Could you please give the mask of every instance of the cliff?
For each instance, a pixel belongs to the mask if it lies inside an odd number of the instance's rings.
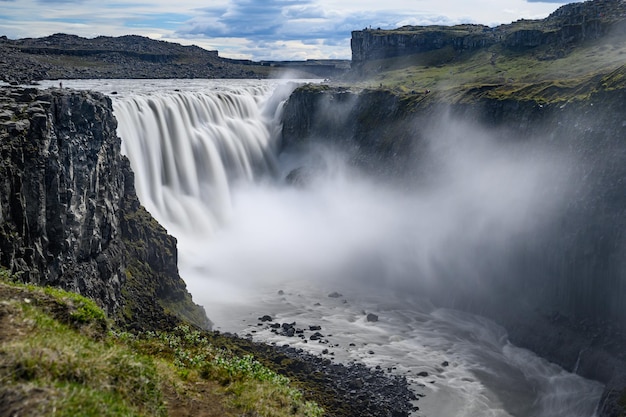
[[[491,27],[480,25],[436,26],[405,26],[390,30],[368,28],[352,32],[351,44],[353,68],[357,69],[367,62],[382,59],[428,53],[440,51],[432,64],[442,64],[461,57],[462,55],[488,49],[495,46],[511,51],[518,51],[548,45],[554,49],[552,53],[558,56],[566,53],[569,48],[576,44],[600,38],[608,34],[618,36],[626,33],[626,5],[620,0],[596,0],[570,4],[561,7],[545,19],[539,20],[520,20],[510,24]]]
[[[283,147],[285,151],[315,142],[331,143],[351,155],[353,163],[371,175],[405,183],[408,190],[417,182],[428,182],[438,167],[429,151],[433,140],[450,125],[459,123],[471,138],[472,126],[492,133],[507,143],[516,142],[573,155],[583,169],[573,169],[567,178],[576,190],[554,223],[544,226],[540,234],[534,234],[490,248],[481,248],[481,261],[472,266],[487,291],[478,294],[470,293],[455,297],[455,289],[449,287],[437,296],[442,304],[478,313],[492,318],[507,329],[511,340],[572,371],[608,384],[601,406],[601,416],[616,417],[625,412],[620,398],[626,394],[626,358],[624,354],[626,313],[622,263],[626,222],[622,213],[626,205],[622,186],[626,173],[625,112],[622,104],[626,99],[626,88],[622,85],[626,69],[618,71],[578,87],[590,93],[581,97],[562,93],[557,101],[538,95],[529,100],[526,91],[511,95],[498,94],[494,86],[467,90],[451,99],[449,95],[433,92],[429,94],[407,93],[386,89],[366,89],[325,85],[300,87],[291,95],[284,110]],[[461,272],[448,265],[437,279],[456,283]]]
[[[205,328],[210,326],[202,308],[194,304],[177,271],[176,241],[140,206],[135,193],[133,175],[128,160],[121,154],[110,100],[101,94],[60,90],[1,88],[0,93],[0,266],[18,276],[21,281],[58,287],[76,292],[94,300],[123,326],[141,329],[171,327],[183,318]]]

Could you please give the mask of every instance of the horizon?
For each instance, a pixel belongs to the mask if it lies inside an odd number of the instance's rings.
[[[258,61],[297,61],[321,59],[351,59],[350,41],[351,32],[365,28],[393,29],[406,25],[450,25],[470,23],[492,26],[510,23],[520,19],[543,19],[561,6],[572,2],[556,0],[474,0],[470,2],[461,0],[418,1],[404,0],[388,0],[384,5],[372,0],[345,0],[340,3],[327,0],[216,0],[208,7],[198,0],[180,0],[176,4],[163,0],[137,0],[132,3],[117,1],[104,3],[92,0],[0,0],[4,11],[0,18],[0,34],[12,39],[39,38],[61,33],[86,37],[136,35],[184,45],[195,45],[207,50],[217,50],[220,57]]]

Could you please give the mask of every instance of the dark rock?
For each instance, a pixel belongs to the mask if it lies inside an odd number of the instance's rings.
[[[307,185],[311,182],[312,174],[309,169],[303,167],[299,167],[289,172],[285,179],[286,183],[290,185],[296,186],[303,187]]]
[[[258,318],[259,321],[264,322],[272,322],[273,320],[273,318],[272,317],[268,315],[264,315],[264,316]]]
[[[339,298],[343,296],[343,295],[337,292],[333,292],[328,295],[329,298]]]
[[[293,337],[295,334],[296,330],[294,326],[295,326],[295,322],[293,323],[282,323],[281,328],[282,326],[282,330],[281,334],[288,337]]]
[[[312,340],[320,340],[324,337],[321,333],[317,332],[312,335],[311,335],[309,339]]]
[[[130,328],[152,329],[172,327],[184,318],[201,327],[211,326],[202,308],[194,304],[177,270],[176,241],[139,205],[134,187],[134,178],[128,160],[121,154],[110,100],[102,94],[67,90],[42,90],[21,88],[0,88],[0,112],[14,114],[12,123],[0,124],[0,265],[20,277],[23,282],[60,287],[93,299],[121,324]]]
[[[377,315],[372,313],[368,313],[366,318],[368,322],[376,322],[378,321],[378,317]]]
[[[311,325],[310,327],[309,325],[309,330],[312,331],[318,331],[322,329],[322,327],[318,325]]]

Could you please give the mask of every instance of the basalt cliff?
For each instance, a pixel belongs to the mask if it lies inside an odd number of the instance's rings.
[[[566,5],[560,8],[544,20],[520,20],[511,24],[501,25],[496,27],[468,24],[453,26],[405,26],[392,30],[388,30],[367,28],[352,32],[351,46],[353,67],[358,68],[369,61],[435,51],[445,52],[447,59],[452,59],[460,54],[490,47],[498,44],[510,50],[525,51],[541,46],[550,46],[550,53],[544,54],[544,60],[567,53],[567,49],[578,43],[601,38],[609,34],[618,35],[626,33],[626,4],[618,0],[596,0]]]
[[[184,283],[178,275],[176,242],[141,206],[135,193],[133,175],[128,160],[121,154],[110,99],[100,94],[62,90],[38,90],[6,87],[0,90],[0,266],[23,282],[62,287],[93,299],[124,327],[137,329],[168,328],[184,319],[204,328],[211,327],[203,309],[193,303]]]
[[[626,175],[626,110],[626,63],[623,58],[626,3],[622,1],[599,0],[563,6],[544,21],[520,21],[496,28],[468,25],[452,27],[406,27],[395,30],[365,30],[352,33],[353,71],[350,82],[301,87],[291,95],[284,110],[283,151],[318,143],[335,147],[350,155],[355,165],[384,179],[405,180],[408,188],[417,182],[426,184],[439,167],[430,150],[440,135],[454,134],[462,141],[482,134],[497,137],[500,142],[544,149],[573,156],[579,163],[566,175],[575,190],[558,215],[558,220],[544,227],[541,232],[502,243],[497,247],[482,247],[474,271],[492,291],[455,297],[452,290],[438,293],[438,303],[483,314],[504,326],[513,342],[534,351],[570,371],[608,384],[598,414],[613,417],[626,414],[626,308],[626,278],[623,267],[626,230],[624,186]],[[444,264],[437,277],[443,282],[455,282],[456,269]],[[290,173],[290,180],[306,181],[306,165]]]
[[[317,86],[302,87],[294,92],[286,104],[283,129],[283,147],[286,152],[316,143],[335,147],[351,156],[353,163],[368,173],[394,182],[405,181],[408,189],[419,181],[428,182],[438,163],[429,157],[433,137],[450,133],[447,126],[459,123],[470,137],[476,127],[507,142],[539,144],[573,154],[581,165],[570,176],[577,190],[555,223],[548,226],[538,235],[520,236],[518,242],[507,242],[498,248],[483,248],[479,255],[485,262],[474,265],[484,284],[492,289],[487,295],[467,294],[460,298],[453,297],[454,290],[444,291],[438,303],[484,315],[504,326],[515,344],[528,348],[571,371],[607,384],[600,415],[614,417],[623,416],[626,391],[626,339],[625,278],[623,267],[626,230],[624,186],[626,175],[626,113],[623,109],[626,93],[624,86],[610,87],[609,77],[585,98],[551,102],[493,98],[474,92],[453,103],[431,91],[428,96],[407,94],[389,90]],[[443,282],[455,282],[456,269],[451,266],[447,272],[444,267],[438,278]],[[293,171],[287,179],[306,182],[307,165]],[[618,79],[626,76],[622,67]]]

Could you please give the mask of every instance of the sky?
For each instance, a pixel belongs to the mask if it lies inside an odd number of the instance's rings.
[[[550,0],[258,0],[0,0],[0,34],[12,39],[47,36],[56,33],[65,33],[88,37],[134,34],[218,51],[221,57],[260,60],[350,59],[350,32],[368,27],[388,29],[409,25],[476,23],[494,26],[523,18],[530,19],[543,18],[568,1]]]

